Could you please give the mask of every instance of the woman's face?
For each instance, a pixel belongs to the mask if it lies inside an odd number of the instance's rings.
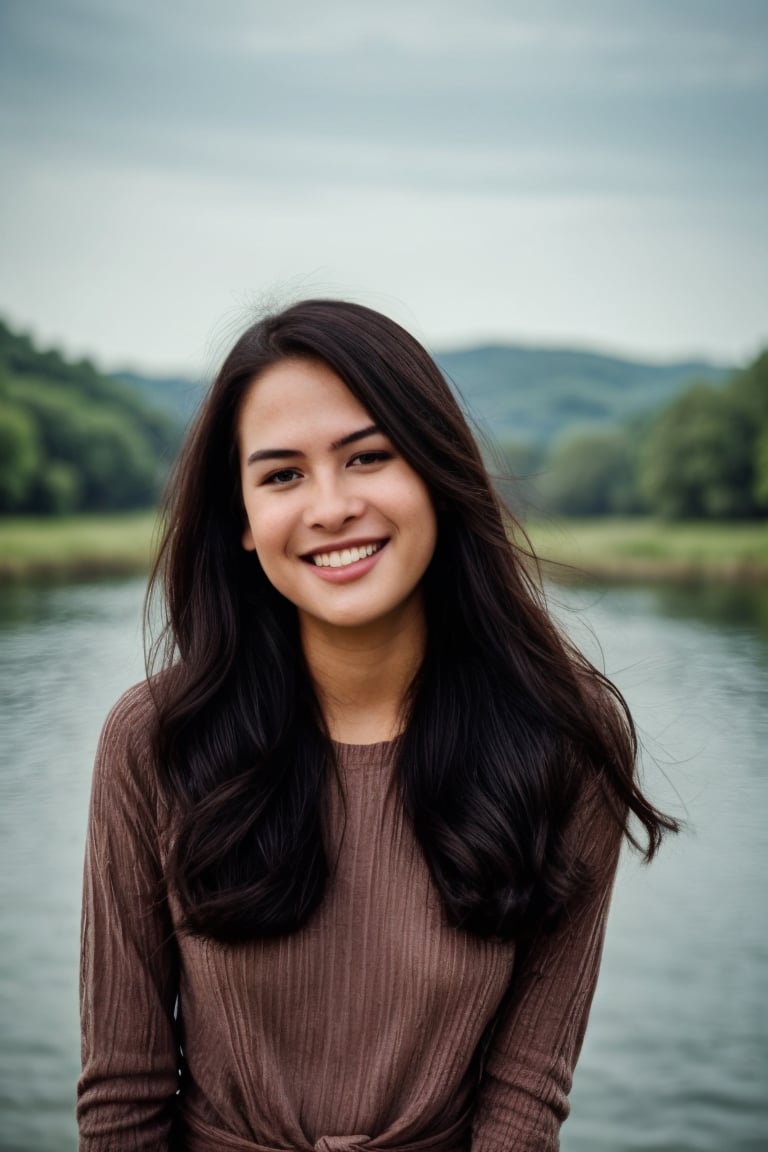
[[[237,425],[243,499],[247,521],[242,540],[244,548],[255,551],[271,584],[297,607],[303,623],[343,629],[364,629],[384,623],[396,629],[423,612],[420,585],[436,544],[436,516],[428,488],[333,370],[322,362],[302,358],[281,361],[254,378],[244,398]]]

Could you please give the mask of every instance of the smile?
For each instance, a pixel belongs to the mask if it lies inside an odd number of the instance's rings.
[[[343,568],[367,558],[384,548],[386,541],[381,542],[368,544],[322,553],[316,553],[306,557],[307,562],[311,563],[318,567]]]

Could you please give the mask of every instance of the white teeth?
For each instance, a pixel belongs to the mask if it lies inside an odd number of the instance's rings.
[[[314,554],[311,558],[315,566],[320,566],[337,568],[347,566],[371,555],[378,551],[384,545],[378,544],[368,544],[362,546],[349,548],[338,551]]]

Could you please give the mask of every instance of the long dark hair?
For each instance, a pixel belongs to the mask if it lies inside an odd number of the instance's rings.
[[[166,611],[165,628],[153,650],[157,712],[154,749],[161,784],[178,816],[167,878],[179,894],[187,930],[229,941],[287,933],[302,927],[322,899],[328,872],[320,799],[334,755],[301,650],[295,609],[268,583],[255,554],[244,550],[236,423],[244,394],[261,371],[285,358],[304,357],[331,367],[428,486],[437,510],[439,539],[424,580],[427,627],[426,654],[405,700],[405,727],[397,748],[400,794],[451,923],[482,936],[511,940],[555,920],[577,888],[592,881],[567,834],[579,799],[591,781],[601,789],[617,826],[640,848],[630,817],[645,831],[645,858],[653,857],[664,831],[677,826],[644,798],[636,778],[636,735],[620,692],[560,635],[546,608],[535,564],[523,533],[496,495],[467,422],[438,367],[417,341],[391,319],[358,304],[311,299],[259,320],[242,335],[229,353],[190,431],[174,472],[165,503],[165,529],[149,593],[161,591]]]

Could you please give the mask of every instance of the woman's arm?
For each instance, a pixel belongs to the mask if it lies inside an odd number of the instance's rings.
[[[620,830],[598,786],[593,785],[575,822],[576,840],[581,844],[580,855],[588,867],[599,869],[602,881],[587,895],[575,900],[558,929],[550,935],[541,935],[522,953],[513,973],[513,988],[487,1055],[473,1123],[472,1152],[557,1152],[560,1127],[570,1111],[568,1099],[574,1068],[581,1049],[600,965],[606,921],[621,840]]]
[[[177,991],[177,969],[173,930],[165,898],[159,848],[157,791],[148,753],[152,706],[146,684],[128,691],[112,710],[102,732],[94,770],[85,862],[81,948],[82,1073],[78,1085],[77,1112],[81,1152],[168,1151],[179,1080],[179,1063],[174,1033],[173,1012]]]

